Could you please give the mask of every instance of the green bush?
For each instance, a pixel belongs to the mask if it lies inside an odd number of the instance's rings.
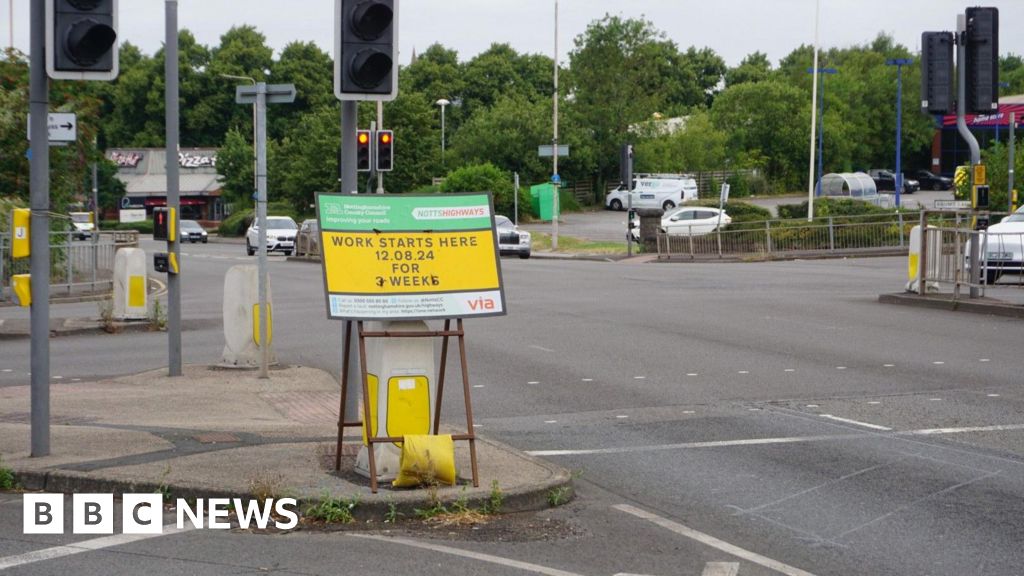
[[[848,198],[837,198],[824,197],[815,199],[814,206],[814,217],[836,217],[893,214],[896,209],[879,207],[864,201]],[[779,219],[793,219],[806,218],[808,211],[808,202],[804,201],[800,204],[778,205]]]
[[[465,166],[449,173],[441,187],[441,192],[489,192],[493,194],[495,210],[497,214],[511,214],[514,208],[514,189],[510,175],[488,162],[483,164]],[[524,196],[520,190],[520,204],[524,206]],[[528,194],[525,200],[528,204]]]
[[[726,212],[732,219],[733,223],[756,221],[763,221],[771,219],[771,213],[768,209],[746,202],[730,201],[725,204],[724,208]],[[716,199],[706,199],[694,203],[695,205],[718,208],[720,202]]]
[[[218,234],[221,236],[241,236],[245,234],[246,230],[254,217],[254,209],[248,209],[235,211],[221,222],[218,228]]]
[[[730,187],[730,198],[740,198],[749,196],[751,194],[748,182],[748,178],[740,174],[734,174],[726,180]]]
[[[124,230],[134,230],[144,234],[152,234],[153,230],[153,221],[148,219],[143,221],[135,222],[122,223],[118,221],[110,220],[101,221],[101,231],[106,231],[115,230],[119,231]]]

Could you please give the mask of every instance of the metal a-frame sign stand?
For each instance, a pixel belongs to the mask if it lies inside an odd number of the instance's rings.
[[[432,429],[432,435],[438,435],[450,337],[458,337],[466,418],[466,433],[452,435],[453,441],[468,441],[469,445],[473,487],[479,487],[479,480],[468,370],[465,347],[465,334],[462,317],[456,319],[456,330],[451,330],[451,318],[444,321],[444,329],[440,331],[396,332],[385,331],[373,332],[364,330],[364,321],[345,320],[344,346],[335,469],[340,472],[344,427],[361,427],[364,422],[372,422],[367,368],[366,338],[443,338]],[[362,394],[363,400],[363,422],[345,422],[344,417],[348,394],[349,354],[352,343],[352,322],[357,324]],[[377,493],[378,487],[374,448],[374,443],[403,442],[403,437],[374,436],[372,426],[367,425],[366,434],[371,492]]]

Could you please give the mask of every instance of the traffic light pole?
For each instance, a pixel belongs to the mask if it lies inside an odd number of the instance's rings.
[[[165,138],[168,220],[167,249],[169,261],[180,265],[179,221],[180,217],[180,180],[178,156],[179,134],[178,0],[166,0],[165,9],[166,30],[165,51],[165,75],[166,79],[165,104],[166,133]],[[167,294],[168,374],[172,377],[182,376],[181,325],[181,291],[179,270],[172,267],[167,276]]]
[[[45,61],[45,1],[35,0],[31,2],[30,79],[30,140],[33,151],[30,162],[30,198],[31,212],[30,241],[31,259],[30,263],[31,291],[31,375],[30,379],[31,417],[31,457],[41,457],[50,455],[50,415],[49,284],[50,262],[49,227],[49,161],[48,128],[49,83]]]
[[[967,126],[965,117],[966,113],[966,86],[967,82],[966,65],[966,15],[957,15],[957,67],[958,71],[957,128],[960,135],[968,144],[970,152],[972,168],[980,163],[980,148],[976,139]],[[970,244],[969,265],[970,284],[969,295],[971,299],[979,297],[978,281],[980,277],[980,258],[979,236],[972,230],[972,240]]]
[[[342,193],[357,193],[357,132],[358,102],[354,101],[341,101],[341,126],[341,169]],[[348,366],[348,373],[343,376],[349,384],[344,412],[341,419],[345,422],[357,422],[361,420],[358,408],[360,387],[351,385],[361,373],[358,346],[349,346],[347,358],[342,358],[342,367]],[[346,319],[343,323],[344,336],[350,343],[355,337],[355,323]]]

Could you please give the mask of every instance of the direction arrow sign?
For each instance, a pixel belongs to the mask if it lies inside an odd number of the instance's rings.
[[[934,200],[934,208],[940,210],[948,210],[971,209],[971,202],[967,200]]]
[[[47,123],[48,131],[48,139],[50,143],[59,142],[73,142],[77,140],[77,121],[75,113],[49,113]],[[27,133],[27,138],[31,140],[30,130],[31,122],[29,118]]]

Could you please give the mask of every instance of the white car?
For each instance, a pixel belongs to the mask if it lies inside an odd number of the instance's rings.
[[[646,176],[640,175],[634,181],[634,190],[628,194],[623,184],[608,194],[605,201],[606,208],[614,210],[623,210],[630,206],[634,208],[660,208],[667,211],[687,201],[696,200],[698,196],[698,189],[696,181],[690,177]],[[628,197],[632,195],[632,203]]]
[[[982,247],[984,251],[982,259],[982,268],[987,284],[994,284],[1002,274],[1007,272],[1017,274],[1024,272],[1024,206],[1004,219],[999,223],[991,226],[982,234]]]
[[[664,215],[661,222],[661,230],[667,234],[678,235],[703,235],[714,231],[719,225],[724,226],[732,222],[731,216],[717,208],[697,206],[684,206],[671,211]]]
[[[504,216],[500,215],[495,215],[495,222],[498,239],[499,253],[517,255],[522,259],[528,259],[531,254],[531,236],[530,232],[519,230],[511,220]]]
[[[254,220],[246,232],[246,251],[249,256],[255,255],[261,241],[265,242],[268,252],[278,251],[283,252],[287,257],[293,253],[298,226],[294,220],[287,216],[267,216],[267,233],[261,234],[258,227],[258,220]]]

